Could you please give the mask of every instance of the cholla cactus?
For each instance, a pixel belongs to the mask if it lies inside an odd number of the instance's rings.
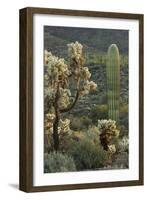
[[[55,118],[55,114],[49,113],[47,114],[46,114],[44,123],[44,127],[47,129],[49,129],[53,127],[53,123]]]
[[[83,47],[77,40],[75,43],[71,43],[66,46],[68,46],[68,50],[69,56],[71,59],[75,59],[78,63],[80,59],[81,60],[83,52]]]
[[[45,120],[44,127],[45,125],[46,130],[49,130],[44,133],[49,134],[51,134],[49,135],[53,134],[53,125],[55,117],[54,116],[56,115],[52,114],[48,114],[45,116],[50,116],[52,117],[47,117]],[[60,134],[65,133],[69,133],[70,129],[70,120],[68,119],[62,120],[60,119],[58,128],[58,132],[59,134],[62,133]]]
[[[85,86],[84,84],[80,91],[80,96],[83,96],[89,93],[90,90],[96,90],[97,84],[95,84],[95,82],[87,80],[86,79]]]
[[[83,67],[81,70],[81,72],[80,77],[87,80],[88,79],[91,77],[91,73],[89,71],[88,67]]]
[[[44,52],[44,65],[48,65],[48,61],[50,56],[51,56],[51,53],[46,50]]]
[[[70,120],[69,119],[61,120],[60,118],[60,122],[61,132],[66,133],[68,133],[70,130]]]
[[[111,149],[112,146],[110,146],[113,139],[118,137],[119,135],[119,131],[116,126],[116,121],[110,119],[108,120],[98,120],[98,127],[100,134],[100,140],[102,145],[104,149],[105,150],[107,151]]]
[[[51,111],[55,116],[53,120],[50,120],[45,114],[45,129],[47,129],[51,132],[52,131],[54,143],[54,149],[57,151],[59,147],[59,137],[60,131],[68,131],[70,127],[63,127],[59,125],[62,125],[70,122],[66,120],[66,121],[61,120],[61,113],[67,112],[71,110],[76,104],[79,98],[87,94],[91,91],[96,90],[97,84],[89,80],[91,76],[88,67],[85,66],[85,62],[83,54],[83,46],[79,42],[75,42],[67,45],[68,46],[69,64],[62,58],[59,58],[53,55],[45,49],[44,56],[44,63],[45,67],[44,84],[45,85],[44,94],[45,100],[48,108],[47,112],[48,112],[50,116]],[[71,95],[71,92],[69,88],[69,83],[74,80],[75,89],[75,93]],[[61,130],[58,130],[60,126]],[[74,95],[74,100],[73,98]]]
[[[65,60],[61,58],[55,57],[57,56],[52,55],[52,53],[50,52],[45,51],[45,62],[47,65],[47,70],[46,79],[48,75],[48,77],[49,77],[51,81],[53,81],[54,84],[57,84],[55,83],[63,80],[66,80],[68,77],[70,72],[69,71],[68,67],[65,63]]]
[[[60,97],[59,104],[62,109],[66,108],[70,103],[70,101],[71,93],[69,89],[66,89],[60,88]]]
[[[114,154],[116,152],[116,148],[114,144],[110,145],[108,145],[108,151],[111,153],[109,154]]]

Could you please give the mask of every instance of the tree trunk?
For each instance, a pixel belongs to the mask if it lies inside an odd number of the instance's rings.
[[[56,114],[56,116],[55,121],[53,125],[53,133],[54,147],[55,151],[58,151],[59,147],[59,140],[58,129],[60,117],[59,116],[59,111],[57,108],[55,112]]]
[[[55,151],[58,151],[59,147],[59,140],[58,129],[60,117],[59,104],[59,85],[57,89],[54,105],[55,111],[55,117],[56,115],[55,120],[53,126],[53,133],[54,147]]]

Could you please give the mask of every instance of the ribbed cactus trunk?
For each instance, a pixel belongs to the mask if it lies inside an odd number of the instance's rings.
[[[120,61],[119,50],[116,44],[111,44],[108,49],[106,72],[107,80],[107,85],[108,103],[108,118],[114,120],[119,124],[119,112],[120,94]]]

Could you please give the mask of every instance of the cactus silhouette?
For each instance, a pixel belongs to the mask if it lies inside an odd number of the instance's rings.
[[[119,107],[120,89],[120,61],[119,50],[116,44],[111,44],[108,49],[107,60],[106,72],[107,80],[107,85],[108,109],[108,118],[109,118],[116,121],[118,125],[119,123]]]

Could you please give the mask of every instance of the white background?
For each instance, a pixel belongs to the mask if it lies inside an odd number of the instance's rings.
[[[49,192],[28,194],[18,191],[18,165],[19,161],[18,157],[19,153],[18,148],[19,128],[18,130],[19,123],[18,110],[19,112],[18,104],[19,102],[18,97],[19,81],[18,77],[19,49],[18,47],[19,43],[19,31],[18,27],[19,23],[18,13],[18,9],[28,6],[47,7],[74,9],[96,10],[103,11],[125,12],[144,13],[146,22],[147,14],[145,14],[147,7],[145,4],[146,0],[75,0],[33,0],[29,1],[21,0],[5,0],[1,1],[0,8],[0,72],[0,136],[1,134],[0,143],[0,199],[20,199],[37,200],[58,199],[62,200],[71,199],[93,199],[91,198],[107,200],[116,199],[122,200],[127,199],[139,200],[138,199],[144,200],[147,193],[147,189],[146,182],[147,176],[145,172],[145,186],[144,186],[102,189],[83,190],[75,191]],[[147,125],[145,128],[145,153],[147,150],[147,135],[146,137]],[[145,54],[147,53],[146,38],[145,40]],[[145,23],[145,35],[147,35],[147,28]],[[147,165],[147,156],[145,159],[145,169]],[[147,76],[147,70],[145,66],[145,77]],[[145,93],[145,102],[147,101],[147,97]],[[145,58],[145,65],[146,67],[147,61]],[[145,86],[147,83],[147,79],[145,79]],[[146,111],[146,104],[145,109]]]

